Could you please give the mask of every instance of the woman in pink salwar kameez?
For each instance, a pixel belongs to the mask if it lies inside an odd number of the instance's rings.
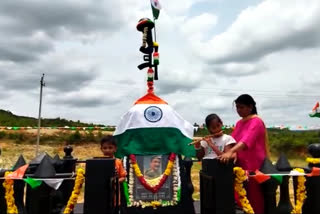
[[[220,156],[220,159],[224,162],[229,161],[236,152],[237,154],[237,165],[250,172],[253,172],[261,167],[265,158],[267,157],[268,150],[267,149],[267,136],[266,129],[264,123],[261,118],[257,116],[256,104],[254,100],[250,95],[245,94],[238,97],[235,101],[237,111],[239,115],[242,119],[238,121],[232,134],[232,137],[238,142],[232,149],[225,153]],[[263,193],[259,184],[254,180],[256,179],[249,178],[247,189],[247,196],[253,209],[256,214],[264,214],[264,202]]]

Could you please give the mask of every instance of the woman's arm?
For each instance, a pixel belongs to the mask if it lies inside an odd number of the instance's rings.
[[[234,143],[232,144],[226,145],[224,149],[224,153],[228,152],[229,151],[237,144]],[[231,158],[232,159],[233,159],[234,164],[237,160],[237,153],[234,153]]]
[[[224,153],[218,157],[221,161],[225,163],[229,161],[229,159],[232,159],[236,154],[236,152],[240,151],[246,148],[246,145],[242,142],[237,143],[236,145],[229,149]]]

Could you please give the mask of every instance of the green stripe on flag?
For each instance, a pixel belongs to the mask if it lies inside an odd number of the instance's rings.
[[[114,135],[117,140],[117,151],[116,156],[120,158],[124,156],[132,154],[141,155],[166,154],[173,152],[174,153],[183,155],[189,157],[194,157],[196,153],[194,147],[188,145],[192,140],[181,133],[180,129],[174,128],[161,127],[157,128],[146,128],[128,129],[123,133],[119,135]]]
[[[160,12],[161,11],[157,9],[153,7],[152,6],[152,11],[154,19],[158,19]]]
[[[310,113],[309,116],[312,117],[320,117],[320,113],[318,112],[314,113]]]

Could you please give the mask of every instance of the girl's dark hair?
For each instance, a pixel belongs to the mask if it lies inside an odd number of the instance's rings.
[[[116,146],[117,146],[117,144],[115,138],[111,135],[107,135],[103,137],[102,138],[100,142],[101,147],[103,144],[110,144]]]
[[[242,104],[248,106],[252,105],[252,109],[251,114],[257,114],[256,103],[252,97],[253,96],[251,96],[247,94],[243,94],[239,96],[234,102],[237,104]]]
[[[208,128],[210,125],[211,121],[216,120],[220,123],[223,124],[222,120],[220,118],[217,114],[209,114],[205,119],[206,127]]]

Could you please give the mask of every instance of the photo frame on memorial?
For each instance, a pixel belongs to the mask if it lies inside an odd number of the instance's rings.
[[[134,177],[133,186],[133,197],[134,201],[151,201],[158,200],[169,201],[173,200],[173,182],[172,175],[170,175],[165,182],[158,192],[153,193],[145,188],[140,182],[137,177]],[[165,169],[168,162],[168,155],[149,155],[147,156],[136,156],[137,162],[146,180],[154,180],[161,179],[161,175],[163,174]]]

